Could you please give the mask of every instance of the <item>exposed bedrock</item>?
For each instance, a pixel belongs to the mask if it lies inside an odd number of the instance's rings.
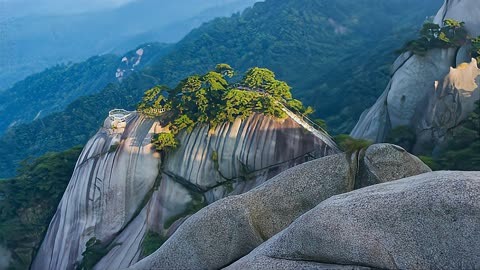
[[[468,52],[469,44],[460,48],[436,49],[429,50],[425,56],[413,55],[408,52],[401,55],[392,66],[392,77],[385,91],[373,106],[362,114],[357,124],[350,134],[354,137],[367,139],[376,142],[383,142],[394,128],[404,126],[412,128],[420,139],[418,145],[422,145],[426,139],[436,143],[444,140],[445,132],[452,127],[452,122],[457,123],[465,119],[468,114],[473,111],[473,102],[478,99],[479,91],[478,82],[480,73],[475,60],[471,58]],[[434,21],[441,24],[445,18],[453,18],[465,22],[466,28],[471,36],[476,36],[480,34],[480,6],[476,0],[448,0],[435,17]],[[427,129],[432,130],[428,135],[423,132]],[[449,120],[441,119],[439,118],[449,118]]]
[[[443,81],[437,82],[425,106],[418,109],[418,113],[414,122],[417,135],[416,151],[419,152],[422,146],[432,144],[433,141],[440,145],[447,138],[448,132],[458,126],[462,120],[466,119],[470,113],[474,110],[475,102],[480,100],[480,69],[477,68],[477,60],[473,59],[469,64],[464,63],[455,68],[450,68],[449,74],[445,77]]]
[[[88,142],[78,162],[73,176],[32,267],[34,269],[73,269],[75,264],[81,261],[86,242],[93,237],[100,239],[108,253],[96,264],[95,269],[116,269],[129,266],[142,258],[142,242],[148,232],[154,232],[166,237],[172,234],[186,218],[200,208],[228,195],[240,194],[261,184],[286,169],[313,159],[338,153],[318,137],[307,131],[292,119],[275,119],[259,114],[222,125],[213,130],[198,125],[192,132],[179,134],[180,147],[173,152],[160,157],[151,144],[151,138],[156,133],[165,131],[158,121],[134,114],[123,124],[114,125],[107,119],[104,127]]]
[[[85,244],[90,238],[95,237],[103,242],[109,243],[132,219],[141,206],[146,194],[152,189],[156,180],[161,159],[153,152],[150,142],[152,130],[156,124],[151,120],[135,115],[129,122],[125,129],[112,129],[108,128],[110,124],[107,119],[104,127],[88,142],[78,160],[72,177],[35,259],[32,265],[32,269],[73,269],[75,263],[81,259],[81,254],[85,248]]]
[[[438,24],[442,24],[443,20],[451,18],[456,20],[465,22],[466,28],[472,36],[480,36],[480,19],[478,15],[480,12],[480,6],[477,0],[446,0],[444,4],[435,17],[434,22]]]
[[[268,265],[275,265],[277,269],[343,269],[344,265],[358,265],[347,269],[356,269],[361,267],[379,269],[478,269],[480,265],[480,204],[477,199],[480,194],[480,172],[432,172],[365,188],[330,198],[299,218],[287,228],[257,248],[248,255],[231,265],[226,269],[271,269]],[[325,267],[325,264],[339,265]]]
[[[418,159],[397,146],[384,144],[372,146],[365,151],[353,154],[338,154],[308,162],[290,169],[278,175],[262,185],[244,194],[225,198],[205,208],[185,221],[163,246],[151,255],[134,265],[131,269],[217,269],[228,265],[246,255],[255,248],[288,226],[297,218],[331,196],[351,191],[355,188],[394,180],[430,171],[431,170]]]

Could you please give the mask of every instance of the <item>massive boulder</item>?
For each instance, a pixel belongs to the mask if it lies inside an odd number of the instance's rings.
[[[268,269],[272,264],[277,269],[342,269],[343,265],[355,265],[380,269],[479,269],[480,262],[480,203],[477,199],[480,195],[480,172],[433,172],[365,188],[330,198],[299,218],[286,229],[269,240],[249,254],[226,269]],[[325,266],[325,264],[335,264],[339,266]]]
[[[353,154],[337,154],[299,165],[278,175],[264,184],[244,194],[223,199],[205,208],[185,221],[165,244],[153,254],[136,264],[130,269],[217,269],[226,266],[247,254],[256,247],[278,233],[303,214],[331,196],[351,191],[356,187],[385,182],[430,171],[419,159],[409,154],[401,148],[393,145],[384,144],[372,146],[366,150]]]
[[[108,117],[104,126],[86,145],[79,159],[72,178],[49,228],[46,236],[32,265],[32,269],[73,269],[75,264],[81,261],[86,242],[94,237],[100,240],[106,254],[96,265],[96,269],[117,269],[130,266],[142,258],[142,242],[150,231],[165,237],[170,236],[186,218],[201,207],[227,196],[239,194],[261,184],[284,170],[313,159],[338,153],[335,145],[310,132],[291,118],[276,119],[259,114],[255,114],[245,119],[238,119],[233,123],[226,123],[212,130],[204,126],[197,126],[192,132],[179,134],[180,147],[175,151],[162,156],[154,150],[151,139],[154,134],[165,131],[162,117],[152,120],[132,112],[123,123]]]
[[[383,142],[394,128],[405,126],[413,130],[419,139],[414,150],[420,152],[423,145],[427,142],[432,141],[434,145],[443,142],[446,132],[465,118],[473,109],[473,102],[478,100],[480,90],[477,82],[480,78],[480,71],[475,60],[471,58],[468,52],[470,44],[460,48],[436,49],[429,50],[425,56],[414,55],[409,52],[404,53],[397,59],[392,68],[392,77],[385,91],[373,106],[362,114],[357,124],[350,134],[354,137],[367,139],[377,142]],[[444,19],[453,18],[466,23],[466,28],[471,36],[480,35],[480,6],[476,0],[447,0],[434,19],[435,23],[442,24]]]

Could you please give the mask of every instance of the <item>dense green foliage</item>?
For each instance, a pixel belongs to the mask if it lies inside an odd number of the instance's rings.
[[[109,248],[105,247],[99,239],[92,237],[87,242],[85,245],[85,250],[82,254],[82,260],[75,266],[76,270],[92,270],[96,263],[98,263],[101,259],[103,257],[109,252]]]
[[[163,245],[163,244],[167,239],[167,238],[153,231],[148,231],[145,236],[142,242],[142,252],[141,257],[143,258],[148,256],[154,252]]]
[[[407,42],[399,52],[405,52],[410,51],[418,55],[425,55],[427,51],[436,48],[448,48],[452,47],[455,48],[464,45],[469,39],[468,34],[464,26],[464,22],[459,22],[452,19],[446,19],[443,26],[430,22],[425,23],[420,31],[420,35],[418,39]]]
[[[158,133],[160,134],[156,134],[152,139],[152,142],[155,147],[158,151],[164,151],[168,152],[175,149],[179,144],[178,140],[175,137],[173,133]]]
[[[285,82],[277,80],[274,73],[268,69],[255,67],[248,70],[241,81],[234,83],[230,83],[226,80],[233,76],[234,71],[228,64],[218,64],[216,69],[201,76],[193,75],[181,81],[175,88],[171,89],[165,86],[158,86],[146,91],[142,100],[138,106],[138,110],[144,112],[149,116],[159,116],[163,114],[165,109],[169,111],[168,115],[170,116],[168,127],[171,133],[162,133],[155,135],[152,141],[158,151],[171,150],[178,146],[178,142],[175,138],[176,134],[183,130],[191,131],[195,124],[206,124],[213,128],[224,122],[232,122],[237,118],[244,119],[256,112],[278,118],[283,118],[287,115],[282,109],[286,106],[305,115],[314,111],[312,108],[305,108],[301,102],[292,98],[289,85]]]
[[[230,18],[217,19],[193,31],[169,51],[167,55],[121,83],[109,85],[100,93],[78,99],[61,112],[9,130],[0,140],[0,177],[12,176],[19,161],[29,156],[38,156],[48,151],[57,151],[67,149],[77,144],[84,144],[99,127],[110,109],[116,108],[133,109],[145,91],[161,83],[171,87],[183,78],[194,73],[200,74],[212,69],[216,63],[232,63],[241,73],[253,66],[261,65],[274,71],[279,78],[289,82],[296,97],[316,109],[316,117],[325,118],[333,132],[347,132],[355,123],[360,113],[374,102],[383,90],[389,79],[389,67],[395,57],[393,50],[406,40],[412,37],[415,28],[428,16],[434,13],[441,4],[441,0],[390,0],[336,0],[335,4],[322,0],[288,0],[282,1],[268,0],[257,4],[252,8]]]
[[[477,61],[480,66],[480,36],[472,39],[471,38],[472,49],[471,51],[472,57],[476,58]]]
[[[415,130],[408,126],[400,126],[391,130],[388,136],[387,135],[386,141],[392,144],[399,145],[411,153],[416,142],[416,135]]]
[[[31,121],[38,115],[44,117],[56,111],[62,111],[65,107],[76,99],[81,96],[88,95],[101,91],[108,83],[115,81],[114,70],[115,72],[118,62],[118,57],[113,55],[106,55],[93,57],[84,62],[78,64],[60,65],[47,69],[40,73],[31,76],[19,82],[9,89],[0,93],[0,129],[0,135],[4,132],[10,124],[14,122],[18,123]]]
[[[11,264],[11,269],[28,269],[34,253],[39,245],[47,229],[49,223],[65,190],[71,176],[77,159],[81,151],[81,147],[76,147],[72,149],[61,153],[49,153],[31,162],[24,162],[18,172],[18,176],[12,179],[0,181],[0,244],[5,245],[12,253],[13,262]]]
[[[468,118],[455,128],[451,130],[446,142],[440,150],[438,154],[437,152],[433,157],[421,157],[432,169],[451,170],[461,170],[480,171],[480,101],[477,101],[475,110],[470,114]]]
[[[430,22],[425,22],[419,33],[418,39],[407,42],[402,49],[398,50],[399,53],[407,52],[409,51],[415,54],[423,56],[430,50],[436,48],[457,48],[468,43],[471,45],[471,49],[470,53],[472,57],[477,59],[480,68],[480,37],[470,37],[465,28],[465,23],[450,19],[446,19],[442,28],[440,25]]]

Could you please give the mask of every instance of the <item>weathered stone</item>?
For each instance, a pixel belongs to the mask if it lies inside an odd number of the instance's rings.
[[[159,162],[159,156],[155,154],[150,142],[155,124],[153,120],[146,119],[135,115],[129,122],[125,130],[112,130],[108,128],[103,128],[88,142],[78,160],[72,177],[36,257],[33,262],[32,269],[72,269],[75,263],[81,259],[81,254],[85,248],[85,244],[90,238],[95,237],[105,243],[109,242],[134,218],[146,195],[153,187],[158,174]],[[109,127],[108,120],[105,125]]]
[[[233,123],[226,123],[211,131],[206,126],[198,126],[190,133],[179,134],[180,146],[175,152],[167,154],[162,161],[150,142],[154,134],[165,130],[158,122],[133,113],[126,122],[113,128],[111,119],[107,119],[102,129],[89,141],[80,157],[73,176],[32,267],[34,269],[73,269],[75,263],[81,260],[86,242],[93,236],[112,247],[108,254],[97,263],[96,269],[127,267],[141,259],[142,240],[149,230],[165,235],[170,235],[192,211],[189,207],[194,203],[207,204],[229,195],[239,194],[249,190],[287,169],[309,160],[339,152],[318,137],[307,131],[291,118],[275,119],[257,113],[246,119],[238,119]]]
[[[367,267],[350,265],[328,264],[309,261],[292,260],[279,258],[266,257],[262,257],[262,259],[257,261],[253,264],[248,264],[248,268],[242,268],[240,269],[257,270],[369,270],[373,268]],[[228,270],[230,267],[227,267]]]
[[[432,172],[365,188],[330,198],[299,218],[286,229],[263,244],[248,255],[231,265],[228,269],[258,269],[272,258],[296,261],[308,261],[346,265],[358,265],[383,269],[478,269],[480,265],[480,203],[477,199],[480,195],[480,172]]]
[[[363,184],[372,183],[376,177],[382,177],[381,182],[398,179],[400,177],[418,174],[429,170],[421,161],[405,152],[402,148],[387,144],[371,146],[364,155],[369,158],[368,164],[361,159],[357,160],[356,155],[339,154],[323,158],[299,165],[280,174],[264,184],[244,194],[227,198],[210,205],[188,219],[166,243],[153,254],[133,266],[132,269],[215,269],[226,266],[245,255],[253,249],[285,228],[298,217],[324,200],[332,196],[353,190],[356,181]],[[400,168],[395,168],[393,173],[387,171],[398,165],[399,162],[403,163]],[[393,164],[379,165],[392,159]],[[359,163],[361,171],[356,171]]]
[[[456,19],[454,20],[465,22],[465,26],[467,30],[471,35],[471,36],[475,37],[480,35],[480,20],[478,14],[480,14],[480,6],[477,0],[446,0],[444,4],[437,14],[434,19],[434,23],[441,25],[445,19]]]
[[[400,179],[414,175],[430,172],[432,170],[417,158],[409,153],[399,146],[387,144],[377,144],[369,147],[365,152],[360,154],[363,159],[360,163],[359,176],[356,181],[356,188],[358,188],[391,181],[396,179]]]
[[[420,108],[415,124],[415,128],[417,135],[416,151],[421,151],[423,145],[428,145],[439,146],[446,139],[448,132],[458,126],[460,122],[467,118],[470,113],[474,110],[476,101],[480,100],[480,70],[475,59],[471,59],[471,63],[463,63],[456,68],[450,68],[450,71],[443,81],[437,82],[431,96],[429,97],[427,106]]]
[[[472,60],[466,45],[460,48],[430,49],[425,56],[413,55],[409,53],[402,54],[396,61],[392,67],[392,78],[386,89],[373,106],[362,114],[357,124],[350,134],[354,137],[366,139],[376,142],[384,142],[391,130],[405,125],[414,131],[418,139],[413,152],[421,152],[426,145],[439,145],[444,141],[447,131],[466,118],[469,113],[473,111],[473,102],[480,97],[478,83],[478,70],[476,61]],[[442,24],[445,19],[451,18],[465,22],[465,26],[470,36],[478,36],[480,32],[480,7],[477,0],[447,0],[434,19],[435,23]]]

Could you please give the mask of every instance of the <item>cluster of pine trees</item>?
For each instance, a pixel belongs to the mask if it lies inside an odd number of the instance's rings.
[[[245,119],[256,112],[277,118],[287,117],[282,106],[286,106],[305,115],[314,112],[311,107],[305,108],[302,103],[292,97],[291,88],[287,83],[276,79],[274,74],[271,70],[256,67],[249,69],[240,81],[236,82],[234,78],[236,77],[234,69],[229,64],[218,64],[214,70],[202,75],[196,75],[190,76],[181,81],[175,88],[171,89],[166,86],[157,86],[145,92],[143,99],[138,106],[138,110],[152,117],[157,117],[163,114],[167,115],[169,132],[157,134],[152,141],[159,150],[170,150],[178,147],[178,141],[174,138],[180,131],[185,130],[190,132],[197,123],[207,124],[212,128],[226,122],[232,122],[237,118]]]

